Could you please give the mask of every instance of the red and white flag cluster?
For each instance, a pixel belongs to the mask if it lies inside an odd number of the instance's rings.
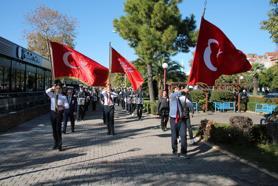
[[[106,86],[109,74],[109,69],[105,67],[75,50],[65,45],[55,42],[50,42],[51,49],[52,63],[52,67],[54,79],[67,78],[76,79],[90,86]],[[134,90],[136,90],[141,86],[144,81],[139,71],[135,67],[135,66],[122,56],[114,49],[112,47],[112,60],[111,73],[125,73],[127,76]]]

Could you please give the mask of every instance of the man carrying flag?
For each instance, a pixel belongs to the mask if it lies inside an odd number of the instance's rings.
[[[183,110],[182,112],[183,107],[186,103],[186,97],[181,93],[187,93],[188,91],[189,90],[185,89],[180,90],[179,86],[175,86],[177,87],[172,87],[174,88],[174,92],[170,94],[169,98],[170,104],[170,109],[169,113],[170,119],[171,135],[172,153],[177,156],[178,146],[178,137],[180,137],[181,141],[181,145],[180,156],[186,158],[187,152],[187,142],[186,135],[187,137],[186,130],[187,126],[186,125],[186,121],[183,117]]]

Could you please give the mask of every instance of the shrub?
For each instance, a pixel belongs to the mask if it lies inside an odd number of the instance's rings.
[[[260,103],[277,104],[278,104],[278,98],[268,98],[257,96],[250,96],[249,98],[249,102]]]
[[[209,139],[208,137],[207,140],[213,142],[213,143],[232,144],[244,144],[248,141],[248,137],[240,130],[238,128],[232,127],[228,125],[219,124],[215,124],[210,133]]]
[[[144,111],[148,113],[149,114],[154,114],[154,115],[158,114],[157,111],[157,102],[156,101],[152,102],[148,101],[144,101]]]
[[[143,106],[143,110],[148,113],[150,113],[150,101],[144,101]]]
[[[212,91],[211,96],[210,98],[211,102],[227,102],[227,101],[229,102],[234,101],[233,92],[227,91]]]
[[[267,126],[265,125],[254,125],[250,130],[248,136],[250,142],[256,144],[266,144],[271,142],[271,138],[268,136],[267,131]]]
[[[238,129],[244,133],[248,133],[253,125],[253,122],[251,118],[243,116],[233,116],[229,118],[231,127],[237,128]]]
[[[190,96],[192,101],[194,102],[198,102],[198,104],[200,100],[205,100],[205,93],[203,91],[199,90],[194,90],[190,92]]]
[[[155,115],[159,114],[157,112],[157,108],[158,106],[156,101],[152,102],[150,102],[150,113]]]

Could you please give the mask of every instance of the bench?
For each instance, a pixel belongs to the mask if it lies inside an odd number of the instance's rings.
[[[214,105],[215,111],[222,111],[224,112],[226,110],[231,110],[235,111],[235,102],[214,102]]]
[[[255,112],[265,113],[269,114],[273,112],[277,106],[278,105],[268,104],[256,104]]]
[[[194,110],[194,111],[198,111],[198,103],[196,102],[192,102]]]

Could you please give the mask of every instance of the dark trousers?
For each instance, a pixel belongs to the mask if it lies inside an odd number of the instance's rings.
[[[131,104],[129,103],[127,103],[127,110],[131,115]]]
[[[132,103],[131,106],[131,113],[133,113],[134,112],[136,108],[136,104],[134,103]]]
[[[160,113],[161,121],[161,129],[163,130],[167,129],[167,125],[169,117],[169,110],[163,109],[163,111],[162,109]]]
[[[86,110],[85,109],[85,105],[79,105],[79,115],[78,119],[81,120],[79,119],[84,120]]]
[[[247,106],[248,102],[247,101],[243,101],[244,107],[244,112],[248,111],[247,110]]]
[[[143,106],[142,104],[137,104],[137,116],[139,120],[142,118],[142,114]]]
[[[66,133],[67,123],[69,119],[71,123],[71,131],[74,132],[75,122],[74,112],[69,110],[65,110],[64,115],[64,119],[63,132]]]
[[[125,109],[125,104],[124,99],[121,99],[121,103],[122,109]]]
[[[61,131],[62,125],[63,115],[63,111],[56,112],[52,111],[51,112],[51,122],[53,131],[53,135],[54,141],[56,147],[61,147],[62,145],[62,135]]]
[[[106,118],[104,106],[103,106],[102,110],[103,109],[102,111],[103,115],[103,123],[106,124]]]
[[[92,110],[95,111],[96,109],[96,107],[97,101],[92,101]]]
[[[110,106],[104,105],[105,120],[107,127],[109,136],[110,134],[114,135],[115,134],[114,129],[114,106]]]
[[[235,101],[235,111],[238,111],[238,101]]]
[[[177,124],[175,122],[175,118],[170,118],[171,132],[171,138],[172,148],[173,152],[177,152],[178,148],[178,137],[180,137],[181,141],[181,154],[186,154],[187,152],[187,144],[186,135],[187,137],[186,130],[186,122],[182,120]]]

